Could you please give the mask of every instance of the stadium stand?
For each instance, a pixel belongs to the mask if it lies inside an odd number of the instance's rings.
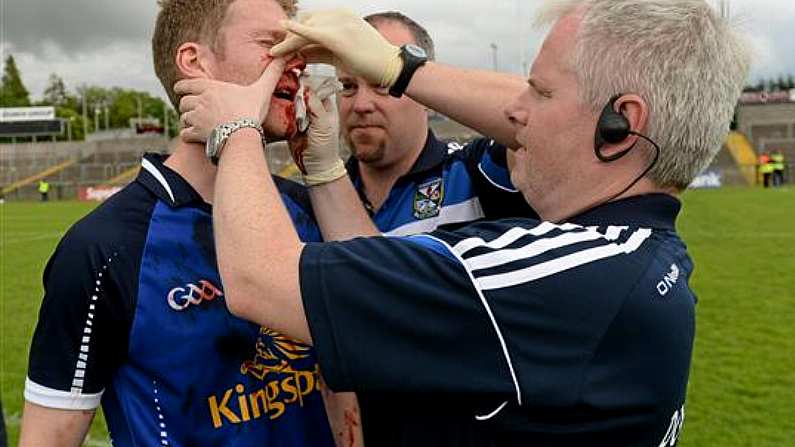
[[[53,199],[76,199],[80,187],[99,186],[123,186],[134,179],[140,167],[141,156],[146,152],[170,152],[176,141],[168,142],[161,137],[139,137],[110,140],[100,139],[74,143],[44,143],[6,144],[0,145],[0,190],[6,199],[21,200],[32,200],[38,198],[37,183],[39,179],[47,179],[53,187]],[[734,131],[728,135],[725,145],[708,169],[720,173],[723,185],[756,185],[756,157],[755,143],[742,132]],[[756,125],[748,128],[762,145],[757,145],[761,151],[779,149],[783,151],[787,160],[791,163],[795,160],[795,139],[789,136],[795,134],[795,124],[792,129],[777,123]],[[440,139],[464,143],[479,136],[478,133],[443,116],[432,114],[430,121],[431,128]],[[273,144],[269,152],[268,159],[271,171],[283,177],[300,181],[300,173],[292,162],[287,145],[282,142]],[[349,150],[343,146],[341,154],[344,158],[348,156]]]
[[[733,131],[728,134],[726,143],[723,149],[717,158],[721,163],[721,168],[725,170],[726,175],[731,175],[735,174],[732,168],[728,162],[727,157],[731,158],[735,165],[734,167],[747,185],[755,185],[757,176],[756,167],[757,154],[748,138],[740,132]],[[743,184],[738,179],[728,184]]]
[[[52,186],[53,199],[75,199],[80,187],[100,185],[134,169],[137,171],[143,152],[165,152],[168,148],[168,144],[162,137],[140,138],[64,143],[41,143],[7,144],[0,145],[0,185],[6,199],[21,200],[37,199],[36,181],[45,177]]]

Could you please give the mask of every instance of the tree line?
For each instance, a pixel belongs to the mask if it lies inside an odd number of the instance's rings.
[[[756,84],[746,86],[744,90],[746,92],[768,92],[795,89],[795,77],[791,74],[787,76],[780,75],[776,78],[771,78],[767,79],[763,78],[759,79]]]
[[[155,118],[160,120],[161,126],[167,121],[169,136],[175,136],[178,132],[178,116],[171,106],[161,99],[146,92],[118,87],[108,88],[90,85],[81,85],[71,91],[67,88],[62,78],[55,73],[51,74],[41,99],[37,101],[31,99],[13,55],[9,55],[5,60],[2,81],[0,85],[0,107],[54,106],[56,117],[65,119],[71,126],[71,139],[76,140],[85,140],[84,128],[89,134],[101,130],[130,128],[130,120],[134,118]],[[65,131],[57,140],[65,140],[69,137]]]

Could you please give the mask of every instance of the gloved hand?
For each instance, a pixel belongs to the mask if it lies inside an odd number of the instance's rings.
[[[342,161],[339,156],[339,130],[338,115],[331,98],[339,89],[339,84],[336,79],[328,78],[314,89],[307,87],[307,112],[310,118],[307,133],[298,135],[289,142],[291,153],[296,164],[304,175],[304,181],[307,186],[315,186],[331,182],[348,174]]]
[[[372,84],[382,87],[391,87],[396,81],[404,64],[400,56],[400,48],[388,42],[375,28],[351,11],[344,9],[337,9],[324,11],[305,13],[299,16],[298,21],[285,20],[280,23],[289,32],[285,40],[271,49],[271,54],[276,57],[299,51],[306,57],[308,63],[326,63],[337,66],[342,66],[353,74],[362,77]]]

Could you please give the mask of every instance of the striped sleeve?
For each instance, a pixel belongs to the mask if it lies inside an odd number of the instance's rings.
[[[73,229],[61,242],[49,262],[44,273],[45,296],[42,302],[29,356],[29,366],[24,395],[27,401],[44,407],[71,410],[87,410],[97,408],[114,369],[126,355],[129,325],[129,309],[121,300],[117,279],[118,265],[124,263],[119,253],[111,249],[105,249],[80,236],[80,230]]]
[[[336,244],[306,245],[301,262],[301,289],[308,320],[324,372],[330,384],[342,390],[489,393],[501,396],[491,408],[481,413],[486,419],[505,403],[545,402],[562,407],[576,402],[588,361],[651,261],[654,247],[652,230],[626,226],[592,228],[571,224],[560,225],[525,219],[511,220],[478,223],[452,232],[440,231],[412,237],[363,239]]]
[[[300,268],[301,289],[305,310],[324,377],[334,391],[405,392],[465,392],[477,396],[502,396],[497,405],[515,392],[514,385],[487,312],[465,269],[444,247],[427,238],[381,238],[358,239],[341,243],[309,244],[304,248]]]
[[[556,225],[548,222],[544,222],[531,228],[515,227],[488,241],[478,237],[471,237],[460,240],[451,246],[451,250],[462,259],[481,290],[491,290],[511,287],[529,283],[549,277],[589,264],[617,256],[629,254],[637,250],[653,234],[650,229],[640,228],[632,230],[628,227],[614,226],[607,227],[604,233],[595,228],[586,228],[573,224]]]

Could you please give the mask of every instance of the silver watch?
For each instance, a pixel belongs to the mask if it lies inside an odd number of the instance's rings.
[[[235,132],[241,129],[248,128],[252,128],[258,131],[262,139],[263,147],[266,143],[264,130],[258,122],[249,118],[245,118],[222,124],[212,130],[206,142],[206,155],[211,162],[217,165],[221,152],[228,138]]]

